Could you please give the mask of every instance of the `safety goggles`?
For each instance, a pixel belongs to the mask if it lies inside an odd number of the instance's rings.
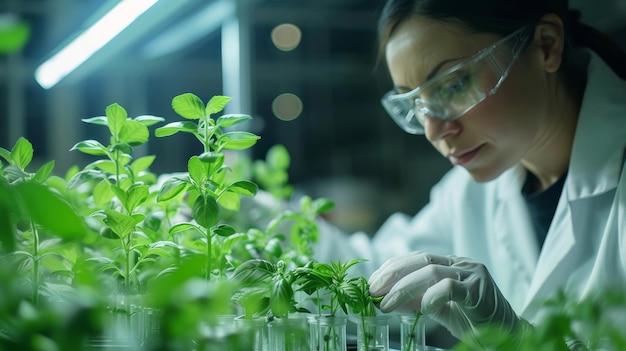
[[[495,94],[508,74],[532,33],[533,26],[527,26],[516,31],[490,46],[480,51],[469,59],[446,70],[437,75],[412,91],[400,94],[393,90],[384,95],[381,101],[383,106],[397,124],[405,131],[412,134],[425,134],[424,123],[427,116],[444,121],[452,121],[457,119],[481,102],[488,96]]]

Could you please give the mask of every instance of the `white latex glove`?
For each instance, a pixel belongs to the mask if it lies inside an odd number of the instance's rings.
[[[370,295],[375,296],[385,296],[380,305],[381,311],[388,312],[394,310],[419,311],[445,326],[456,338],[461,338],[470,330],[476,337],[475,328],[485,325],[498,326],[511,333],[523,325],[529,324],[518,317],[493,281],[485,266],[460,257],[444,256],[421,252],[416,252],[388,260],[370,276]]]

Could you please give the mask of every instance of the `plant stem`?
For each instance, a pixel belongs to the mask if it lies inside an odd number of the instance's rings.
[[[33,236],[33,254],[32,258],[33,262],[33,276],[32,297],[33,305],[36,306],[38,305],[39,289],[39,258],[38,251],[39,241],[38,232],[36,228],[36,224],[31,219],[31,223],[30,223]]]
[[[208,282],[209,281],[211,280],[212,260],[212,236],[211,229],[207,227],[206,239],[207,237],[207,252],[206,273],[205,278]]]
[[[363,313],[361,313],[361,315],[362,333],[364,348],[365,351],[369,351],[369,344],[368,333],[366,327],[366,322],[365,317]]]
[[[415,331],[421,314],[418,310],[418,312],[416,312],[415,319],[411,326],[409,337],[406,343],[406,347],[404,351],[408,351],[412,350],[412,345],[413,341],[416,337]]]
[[[127,293],[129,290],[130,283],[131,257],[131,248],[130,250],[132,243],[131,238],[131,234],[129,234],[126,239],[127,241],[124,245],[123,243],[126,259],[125,272],[125,276],[124,283],[126,291]]]
[[[322,308],[321,305],[321,301],[319,289],[317,290],[316,291],[316,297],[317,297],[316,301],[318,313],[318,317],[319,315],[321,318],[322,313],[321,312]]]

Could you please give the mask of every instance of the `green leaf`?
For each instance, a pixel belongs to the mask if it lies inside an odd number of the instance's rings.
[[[196,225],[192,223],[184,222],[173,225],[169,230],[169,233],[172,234],[188,230],[195,230],[199,232],[200,233],[202,233],[202,230]]]
[[[116,233],[122,239],[128,236],[134,229],[137,223],[135,219],[131,216],[126,215],[111,209],[105,209],[104,212],[107,215],[104,219],[104,223]]]
[[[80,120],[86,123],[100,125],[108,126],[108,120],[106,116],[98,116],[94,117]]]
[[[25,182],[17,185],[17,189],[30,217],[37,223],[48,229],[54,234],[62,238],[69,239],[77,239],[83,237],[86,231],[81,218],[71,207],[67,202],[62,199],[45,186],[34,182]]]
[[[132,146],[126,143],[115,143],[117,144],[112,144],[109,149],[111,153],[112,152],[118,151],[122,153],[122,156],[127,154],[127,159],[122,162],[124,164],[128,163],[132,157],[131,156],[133,151]]]
[[[109,129],[112,135],[117,137],[127,121],[128,116],[126,111],[123,107],[116,103],[109,105],[106,109],[106,115]]]
[[[6,252],[13,252],[15,248],[15,241],[16,237],[15,233],[16,227],[14,224],[13,219],[14,215],[17,210],[17,204],[14,202],[16,197],[13,190],[6,182],[0,181],[0,249],[2,249]]]
[[[93,168],[101,170],[110,174],[116,174],[117,170],[116,168],[116,164],[112,161],[107,159],[100,159],[102,160],[97,160],[93,162],[86,166],[85,165],[85,169],[93,169]]]
[[[331,211],[334,207],[335,206],[334,202],[328,199],[324,198],[321,198],[314,200],[312,204],[313,205],[314,213],[317,215]]]
[[[126,206],[129,213],[134,212],[135,208],[144,203],[147,198],[149,194],[149,189],[148,185],[133,185],[127,192],[128,196]]]
[[[107,227],[102,227],[99,232],[100,236],[101,236],[108,239],[118,239],[121,237],[115,233],[111,228]]]
[[[218,223],[220,210],[218,205],[215,199],[211,195],[201,194],[195,201],[192,207],[192,213],[193,217],[199,225],[203,226],[205,228],[210,228]]]
[[[219,117],[216,122],[216,125],[220,127],[228,127],[242,123],[252,119],[253,118],[249,115],[243,114],[227,114]]]
[[[239,132],[231,132],[225,133],[219,137],[218,141],[218,145],[220,145],[221,149],[234,150],[241,150],[249,148],[255,144],[261,138],[253,133],[237,131]]]
[[[99,142],[95,140],[84,140],[74,145],[69,151],[78,150],[84,153],[92,155],[99,156],[107,155],[107,151],[106,147]]]
[[[233,97],[216,95],[211,98],[207,104],[206,109],[206,116],[210,116],[223,110],[230,100],[232,100],[232,98]]]
[[[83,170],[73,175],[69,180],[67,186],[68,190],[74,189],[87,182],[97,179],[105,179],[106,175],[102,171],[98,170]]]
[[[218,200],[218,203],[223,207],[230,210],[237,211],[240,209],[240,205],[241,201],[239,195],[236,194],[231,192],[225,192],[223,193],[222,193]]]
[[[198,129],[197,123],[190,121],[180,121],[178,122],[173,122],[166,125],[155,130],[155,137],[164,137],[172,135],[181,132],[192,133],[196,133]]]
[[[224,154],[220,152],[214,152],[208,151],[210,152],[205,152],[199,155],[198,157],[202,162],[209,163],[219,163],[218,167],[222,165],[224,160]]]
[[[166,121],[163,117],[159,117],[151,115],[141,115],[134,118],[133,119],[133,120],[142,124],[148,127],[156,124],[162,122]]]
[[[211,180],[216,184],[223,185],[227,174],[230,170],[228,167],[224,166],[225,167],[222,167],[216,171],[215,170],[211,176]],[[211,168],[215,169],[215,165]]]
[[[142,256],[145,257],[153,255],[161,257],[171,257],[173,253],[171,253],[160,246],[155,246],[157,247],[150,247],[144,252]]]
[[[246,235],[243,233],[233,233],[223,240],[222,245],[222,252],[225,254],[229,254],[232,250],[232,248],[236,243],[246,239]]]
[[[126,191],[121,187],[118,185],[111,185],[111,189],[126,209],[127,207],[127,203],[128,195]]]
[[[269,261],[258,259],[251,259],[244,262],[234,270],[232,278],[235,281],[250,287],[258,285],[269,280],[276,273],[277,269],[275,265]]]
[[[271,168],[282,169],[288,169],[291,161],[290,156],[285,146],[280,144],[276,144],[269,149],[266,156],[267,163],[273,167]]]
[[[11,164],[7,166],[2,170],[7,181],[10,183],[16,182],[16,181],[28,179],[30,176],[30,174],[26,172],[19,167]]]
[[[24,169],[29,165],[32,160],[34,152],[32,144],[24,137],[20,137],[14,146],[11,151],[11,156],[15,165],[22,169]]]
[[[93,197],[94,201],[97,206],[101,207],[109,203],[112,199],[114,195],[109,182],[105,180],[103,180],[96,185],[93,190]]]
[[[185,180],[173,177],[166,180],[162,186],[157,197],[157,202],[167,201],[175,197],[185,190],[188,184]]]
[[[201,99],[197,96],[191,93],[186,93],[177,96],[173,98],[172,103],[172,107],[176,113],[185,118],[193,120],[199,119],[206,116],[205,114],[204,105]]]
[[[279,240],[275,238],[271,238],[268,242],[264,249],[264,250],[272,256],[277,258],[281,256],[283,252],[283,250]]]
[[[134,213],[136,214],[132,214],[132,216],[135,220],[136,223],[139,223],[145,219],[147,217],[144,214],[140,213]],[[141,235],[145,236],[144,232],[143,234],[142,232]],[[146,238],[147,240],[147,237]]]
[[[253,196],[257,193],[258,189],[258,185],[250,181],[244,180],[240,180],[242,181],[237,181],[228,186],[228,191],[238,194],[246,196]]]
[[[157,156],[153,155],[146,155],[148,156],[144,156],[137,159],[133,162],[132,163],[130,167],[134,174],[138,174],[143,171],[148,169],[153,163]]]
[[[53,170],[55,165],[55,162],[56,161],[52,160],[46,163],[37,170],[35,174],[34,179],[40,182],[45,182],[52,173]]]
[[[286,318],[291,310],[292,306],[292,301],[294,297],[294,293],[291,284],[288,280],[283,277],[278,276],[273,278],[274,279],[270,296],[270,306],[271,310],[274,315],[282,318]]]
[[[119,134],[119,139],[122,143],[126,143],[132,146],[136,146],[141,145],[147,142],[149,138],[150,134],[148,128],[143,124],[139,122],[132,120],[127,120],[122,127]]]
[[[4,148],[0,147],[0,157],[1,157],[6,160],[7,163],[11,164],[13,163],[13,159],[10,151]]]
[[[200,160],[198,156],[192,156],[188,161],[188,171],[190,178],[194,180],[198,185],[202,185],[204,181],[206,181],[208,177],[208,165]]]
[[[218,227],[213,230],[213,233],[219,236],[226,237],[228,237],[236,233],[236,232],[235,228],[229,225],[224,224],[220,224]]]

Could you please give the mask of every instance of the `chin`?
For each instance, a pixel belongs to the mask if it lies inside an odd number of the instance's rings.
[[[477,169],[465,169],[469,173],[473,180],[479,183],[483,183],[488,182],[495,179],[501,175],[505,170],[481,168]]]

